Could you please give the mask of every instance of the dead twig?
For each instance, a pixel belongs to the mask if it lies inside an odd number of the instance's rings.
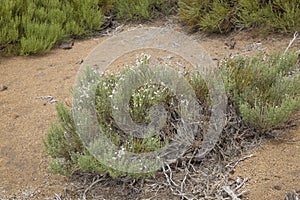
[[[287,193],[285,197],[285,200],[299,200],[300,199],[297,193],[295,192],[289,192],[291,193]]]
[[[180,192],[182,194],[186,193],[185,192],[185,182],[189,173],[189,171],[186,167],[185,170],[185,175],[181,183]],[[183,200],[183,195],[182,198]]]
[[[225,166],[227,169],[227,167],[234,168],[235,168],[238,163],[252,157],[256,155],[253,154],[249,154],[251,155],[248,155],[239,159],[236,161],[230,163]]]
[[[238,198],[238,197],[235,193],[230,187],[231,186],[224,186],[223,189],[232,199],[233,200],[240,200],[240,198]]]
[[[298,39],[299,34],[297,33],[299,32],[295,32],[293,38],[293,40],[292,38],[289,44],[285,50],[283,54],[284,56],[288,50],[292,45],[296,39]]]
[[[240,184],[238,185],[232,189],[231,188],[230,186],[223,186],[223,190],[233,199],[231,200],[240,200],[240,198],[239,197],[249,192],[249,190],[246,190],[241,192],[237,194],[236,194],[238,190],[245,186],[245,183],[250,179],[246,178],[244,179],[243,180],[242,182],[240,178],[237,178],[236,183]]]
[[[100,178],[96,180],[92,183],[91,183],[89,187],[86,188],[82,196],[82,199],[85,200],[87,199],[86,196],[89,190],[96,184],[105,179],[104,178],[103,176],[102,178]]]
[[[165,175],[169,181],[170,183],[171,185],[171,182],[174,186],[179,187],[179,185],[174,182],[172,178],[173,177],[173,173],[171,168],[169,164],[165,163],[165,166],[169,167],[168,168],[168,170],[166,171],[163,165],[163,170]],[[169,177],[166,173],[167,171],[169,171]]]
[[[59,195],[55,193],[54,195],[54,199],[57,200],[62,200],[60,195]]]
[[[47,101],[47,102],[43,104],[46,105],[48,103],[52,104],[55,103],[59,102],[52,97],[52,96],[39,96],[41,97],[37,97],[37,99],[46,99]]]

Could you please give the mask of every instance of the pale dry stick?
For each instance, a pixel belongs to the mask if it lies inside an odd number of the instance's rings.
[[[192,158],[191,158],[188,164],[192,169],[195,173],[199,173],[198,172],[195,168],[193,164],[191,164]],[[197,150],[196,148],[193,154],[196,155],[197,151]]]
[[[83,198],[81,199],[86,200],[86,195],[89,190],[96,184],[101,181],[105,179],[104,178],[103,176],[102,178],[98,179],[92,183],[91,184],[88,188],[86,188],[83,194]]]
[[[284,52],[283,55],[285,55],[288,50],[294,42],[297,38],[298,39],[299,34],[297,33],[299,32],[295,32],[294,35],[293,39],[292,39],[287,47]]]
[[[239,162],[243,161],[254,156],[255,156],[255,154],[252,154],[248,155],[239,159],[236,161],[230,163],[225,166],[225,168],[230,167],[235,168]]]
[[[115,28],[115,33],[114,34],[121,32],[123,30],[124,24],[121,24],[121,25]]]
[[[113,36],[123,31],[124,29],[124,24],[122,24],[114,28],[110,28],[106,29],[106,31],[100,35],[105,36]]]
[[[185,182],[187,178],[188,174],[189,176],[189,171],[186,167],[185,170],[185,175],[182,182],[181,181],[181,186],[180,190],[181,188],[180,193],[183,194],[184,194],[185,190]],[[184,199],[183,195],[181,198]]]
[[[245,190],[236,195],[239,197],[243,196],[244,195],[249,193],[251,191],[249,190]],[[246,185],[244,184],[240,187],[244,187]],[[236,191],[239,189],[235,188]],[[248,182],[248,179],[247,180]]]
[[[36,98],[38,99],[45,99],[52,100],[53,98],[53,97],[49,95],[47,96],[42,96]]]
[[[245,190],[243,191],[237,195],[239,197],[243,195],[247,194],[251,191],[249,190]]]
[[[52,104],[55,103],[59,102],[56,100],[51,96],[39,96],[41,97],[37,97],[37,99],[45,99],[49,100],[45,103],[44,104],[46,105],[48,103]]]
[[[168,168],[168,170],[170,173],[170,178],[171,184],[172,182],[174,186],[179,187],[179,185],[174,182],[172,178],[173,177],[173,173],[171,168],[169,164],[165,163],[165,164]]]
[[[231,190],[230,186],[224,186],[223,189],[228,195],[232,197],[232,199],[238,200],[240,199],[239,197],[249,192],[249,190],[242,191],[241,193],[237,194],[236,193],[238,190],[245,186],[245,183],[249,180],[248,178],[244,178],[242,182],[234,188],[232,189]],[[239,177],[236,182],[239,183],[240,181]]]
[[[238,198],[238,194],[237,196],[234,191],[229,187],[231,186],[224,186],[223,189],[232,199],[233,200],[240,200],[240,198]]]
[[[180,190],[178,189],[175,190],[179,193],[178,194],[174,193],[173,194],[181,197],[182,200],[186,200],[184,199],[188,200],[192,200],[195,198],[191,197],[193,198],[189,198],[186,194],[181,192],[182,191],[178,191]]]
[[[248,178],[244,178],[244,180],[236,187],[235,188],[236,191],[243,187],[245,184],[245,183],[249,181],[249,179]],[[239,181],[238,181],[236,182],[241,182]]]
[[[141,199],[144,200],[148,200],[157,199],[157,196],[156,195],[145,199]]]
[[[286,200],[300,200],[300,199],[297,193],[295,192],[291,192],[293,193],[287,193],[285,199]]]
[[[158,186],[158,189],[160,185],[156,183],[151,184],[147,185],[146,192],[151,192],[155,191],[155,187],[156,189]]]
[[[167,180],[169,188],[171,189],[173,195],[180,196],[182,200],[183,199],[191,199],[187,197],[186,194],[181,192],[179,188],[181,187],[173,181],[172,178],[173,173],[170,167],[167,163],[164,163],[166,164],[161,167],[163,168],[163,172]],[[169,177],[165,168],[165,165],[168,167],[168,170],[170,174]],[[173,189],[172,183],[174,186],[176,191],[174,191],[174,187]]]
[[[55,193],[54,195],[54,199],[57,200],[61,200],[61,199],[60,195],[59,195]]]
[[[157,195],[160,189],[164,188],[164,186],[157,184],[153,184],[150,186],[154,185],[154,187],[152,188],[157,187],[159,188],[155,190],[157,191],[155,191],[153,188],[152,191],[154,190],[155,192],[154,196],[149,199],[151,199],[157,197]],[[150,189],[149,191],[151,191]]]
[[[168,185],[172,192],[173,194],[174,192],[173,187],[171,183],[170,179],[166,171],[165,166],[165,165],[162,166],[163,172],[164,176],[165,175]]]

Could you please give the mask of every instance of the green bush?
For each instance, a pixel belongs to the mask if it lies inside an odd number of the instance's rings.
[[[174,94],[165,87],[155,84],[147,84],[134,91],[129,102],[130,114],[134,122],[138,124],[146,124],[150,122],[151,114],[149,110],[150,107],[158,104],[163,105],[165,109],[169,111],[167,122],[160,134],[143,138],[137,138],[129,136],[120,129],[114,120],[112,113],[111,100],[111,96],[118,82],[123,75],[131,72],[130,69],[118,74],[108,75],[102,78],[97,86],[95,97],[95,108],[97,112],[97,118],[101,129],[105,134],[116,146],[125,148],[128,151],[135,153],[151,152],[161,148],[168,144],[168,138],[173,134],[175,130],[171,131],[170,127],[177,123],[176,120],[177,104],[174,98]],[[107,172],[113,177],[117,177],[126,175],[135,177],[152,175],[151,173],[141,174],[129,174],[112,169],[102,164],[98,161],[85,149],[75,128],[74,121],[71,111],[65,108],[62,104],[58,104],[57,109],[59,122],[50,129],[45,142],[46,152],[54,159],[51,165],[50,165],[52,172],[66,175],[70,175],[79,169],[86,172],[91,172],[102,173]],[[93,76],[89,69],[86,73],[87,77]],[[141,62],[146,65],[149,61],[145,60]]]
[[[262,32],[279,32],[286,33],[298,31],[300,22],[300,0],[294,0],[290,1],[284,0],[265,1],[257,0],[207,0],[203,1],[193,0],[179,0],[179,10],[180,20],[185,24],[187,24],[190,30],[202,30],[206,32],[210,32],[225,33],[235,29],[256,28]]]
[[[251,1],[247,0],[240,0],[239,2],[238,9],[239,11],[237,16],[236,25],[240,27],[250,28],[251,27],[258,28],[263,27],[263,31],[268,32],[281,32],[285,33],[298,31],[300,27],[299,25],[300,19],[299,20],[300,14],[300,0],[285,1],[287,0],[277,0],[268,2],[264,1],[256,0]]]
[[[67,19],[65,26],[63,28],[65,32],[67,35],[76,36],[80,36],[89,35],[92,31],[99,30],[101,25],[104,23],[104,18],[100,7],[99,6],[99,0],[88,0],[84,1],[80,0],[72,0],[74,1],[69,1],[69,3],[65,5],[65,11]]]
[[[262,55],[258,55],[251,58],[239,58],[226,60],[222,65],[224,78],[226,85],[228,95],[233,101],[241,116],[245,122],[252,127],[260,131],[267,131],[280,126],[297,110],[300,108],[300,92],[299,88],[300,80],[300,75],[297,64],[298,55],[295,53],[283,55],[277,54],[272,55],[266,60],[264,60]]]
[[[135,0],[131,1],[119,0],[66,0],[68,1],[56,0],[51,1],[43,0],[8,1],[0,0],[1,7],[0,10],[0,50],[3,54],[7,54],[11,53],[24,55],[42,53],[49,51],[54,45],[64,40],[68,40],[71,38],[85,37],[100,29],[101,25],[105,22],[103,14],[107,15],[111,18],[116,15],[118,19],[126,21],[139,21],[148,20],[167,15],[171,13],[175,13],[177,1],[173,0],[164,1],[162,0]]]
[[[0,0],[1,7],[0,10],[0,25],[1,29],[0,36],[0,49],[5,53],[10,53],[13,48],[15,53],[24,55],[48,52],[55,44],[71,37],[88,35],[93,31],[99,29],[104,22],[104,18],[98,4],[99,0],[95,0],[79,1],[81,0],[71,1],[54,0],[52,1],[40,0],[10,1]]]
[[[0,0],[1,7],[0,10],[0,54],[19,54],[23,55],[41,53],[47,52],[56,44],[64,40],[69,40],[72,38],[85,37],[98,30],[105,21],[104,14],[110,19],[115,18],[125,21],[140,21],[149,20],[171,14],[179,14],[179,20],[192,31],[200,30],[210,33],[226,33],[238,29],[256,29],[260,33],[278,32],[283,33],[287,33],[299,31],[300,27],[300,0],[294,0],[290,1],[284,0],[265,1],[257,0],[205,0],[201,1],[197,0],[134,0],[130,1],[124,0],[89,0],[85,1],[77,0],[66,0],[68,1],[56,0],[51,1],[43,0],[22,0],[10,1]]]
[[[240,57],[226,60],[220,64],[220,69],[225,85],[227,95],[229,99],[228,103],[235,106],[236,112],[243,121],[241,123],[248,125],[250,128],[262,133],[280,127],[295,111],[300,109],[300,72],[297,63],[297,54],[291,53],[283,56],[278,54],[273,54],[265,61],[262,55],[257,55],[252,58]],[[167,122],[157,135],[144,138],[137,138],[129,136],[120,129],[115,121],[112,113],[111,98],[119,82],[125,73],[130,76],[131,71],[130,68],[116,74],[104,75],[97,86],[95,98],[95,107],[99,124],[106,137],[110,139],[116,146],[121,147],[128,151],[136,153],[143,153],[157,150],[167,145],[169,141],[176,133],[176,124],[180,118],[178,114],[179,112],[178,102],[174,94],[166,86],[148,83],[133,91],[132,95],[129,102],[129,113],[134,122],[138,124],[145,124],[149,123],[151,115],[149,108],[154,105],[162,105],[168,111],[167,118]],[[109,173],[111,177],[128,176],[138,177],[152,175],[152,173],[142,174],[128,174],[124,172],[117,171],[102,164],[92,155],[85,148],[76,130],[73,117],[70,111],[61,104],[57,104],[58,119],[58,123],[52,126],[45,141],[46,152],[54,159],[50,166],[53,172],[66,175],[70,175],[76,171],[99,173]],[[206,82],[197,72],[190,75],[186,76],[194,90],[198,100],[199,104],[207,110],[210,108],[209,93]],[[143,57],[142,65],[143,69],[147,69],[149,61],[147,57]],[[85,77],[92,76],[91,70],[87,70]],[[78,95],[74,90],[72,95]],[[208,118],[210,114],[204,113]],[[144,74],[146,78],[148,74]]]
[[[56,173],[68,176],[79,170],[86,172],[103,173],[108,172],[112,177],[116,177],[122,175],[121,173],[114,170],[106,166],[102,165],[85,149],[79,136],[76,131],[73,117],[71,111],[66,108],[63,104],[57,104],[56,108],[58,115],[58,124],[53,124],[48,133],[45,141],[44,142],[45,146],[45,150],[54,160],[50,163],[50,169],[52,173]]]
[[[11,52],[13,48],[16,48],[15,45],[17,43],[20,36],[19,33],[19,28],[21,21],[19,14],[21,8],[22,2],[21,0],[19,1],[8,1],[1,0],[0,3],[1,4],[0,9],[0,51],[4,50],[9,53]]]
[[[173,8],[176,7],[176,1],[174,0],[167,0],[169,1],[161,0],[133,0],[129,1],[125,0],[115,0],[114,5],[114,9],[117,14],[117,18],[127,21],[136,21],[147,20],[170,14],[172,11],[174,12]]]

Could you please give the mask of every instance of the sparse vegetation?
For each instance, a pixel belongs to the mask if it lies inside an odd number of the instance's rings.
[[[258,133],[264,133],[279,127],[287,121],[292,113],[300,109],[300,93],[299,89],[300,79],[300,72],[297,63],[297,57],[296,53],[291,53],[283,56],[278,54],[271,55],[267,60],[263,60],[262,55],[258,55],[251,58],[245,58],[243,57],[225,60],[220,66],[222,74],[224,80],[229,101],[228,108],[233,104],[236,115],[242,119],[240,126],[245,125]],[[173,137],[176,132],[175,126],[173,126],[180,117],[178,114],[178,104],[173,93],[164,86],[153,84],[146,84],[134,92],[131,97],[129,106],[131,117],[135,123],[148,123],[150,118],[149,108],[154,105],[162,104],[168,112],[167,123],[158,136],[153,136],[146,138],[127,137],[119,128],[112,115],[111,97],[118,81],[127,70],[118,74],[104,76],[98,85],[96,93],[95,107],[97,111],[98,121],[102,129],[110,140],[116,145],[120,147],[124,147],[124,150],[137,153],[143,153],[156,150],[168,144],[168,139]],[[58,104],[57,109],[60,122],[52,127],[45,142],[46,150],[54,159],[51,166],[53,172],[71,175],[76,170],[100,173],[108,172],[112,177],[125,176],[145,176],[145,174],[128,174],[119,172],[103,165],[94,158],[85,148],[81,143],[72,118],[71,111],[65,108],[62,104]],[[200,104],[208,109],[209,105],[208,90],[205,80],[198,74],[190,75],[190,83],[194,90]]]
[[[180,20],[185,24],[187,24],[190,30],[201,30],[206,32],[225,33],[238,29],[246,29],[253,28],[262,33],[276,32],[285,33],[294,32],[299,30],[300,14],[300,0],[285,1],[279,0],[272,1],[250,0],[240,0],[236,1],[230,0],[206,0],[202,1],[194,0],[179,0],[179,10]]]
[[[245,58],[229,59],[223,62],[222,67],[224,70],[224,79],[227,84],[228,95],[233,101],[245,123],[259,131],[266,131],[278,127],[288,120],[292,113],[293,113],[300,108],[300,92],[299,88],[300,80],[299,67],[297,64],[298,55],[295,53],[291,53],[283,56],[279,54],[270,55],[265,61],[262,54],[256,56],[252,58]]]
[[[260,33],[289,33],[300,30],[300,0],[287,1],[283,0],[268,1],[264,0],[166,0],[92,0],[82,1],[78,0],[70,1],[55,0],[51,1],[40,0],[10,1],[0,0],[0,54],[27,55],[45,53],[63,41],[90,36],[100,30],[106,19],[127,22],[141,22],[172,14],[178,14],[179,21],[191,31],[201,31],[209,33],[228,33],[235,30],[256,30]],[[229,162],[232,157],[240,155],[241,149],[233,151],[228,148],[229,144],[235,147],[241,143],[245,137],[252,139],[283,127],[292,114],[300,109],[300,73],[299,58],[296,53],[288,53],[284,55],[276,54],[266,57],[261,54],[250,58],[242,57],[226,59],[219,65],[226,88],[226,92],[229,99],[228,104],[227,116],[230,123],[226,124],[219,142],[209,156],[212,164],[225,160]],[[156,105],[161,105],[167,112],[167,122],[158,135],[141,138],[126,135],[118,126],[112,113],[111,97],[118,82],[126,72],[126,69],[118,74],[104,75],[98,85],[96,90],[95,109],[100,128],[111,141],[123,151],[138,153],[145,153],[157,150],[167,145],[172,137],[177,134],[176,125],[180,119],[178,100],[172,91],[165,86],[154,83],[145,84],[133,92],[129,102],[129,114],[135,124],[148,124],[153,114],[149,108]],[[53,159],[50,166],[52,172],[68,176],[84,172],[96,174],[109,174],[108,178],[131,177],[136,178],[153,176],[155,172],[141,174],[137,173],[132,174],[117,170],[102,163],[86,149],[75,125],[73,113],[73,108],[69,108],[59,103],[56,107],[59,121],[52,125],[44,142],[45,150]],[[209,119],[209,91],[205,80],[198,74],[191,73],[186,76],[196,95],[197,101],[201,104],[205,118]],[[209,169],[204,176],[196,180],[197,186],[189,191],[208,189],[199,187],[206,180],[213,183],[216,178],[215,174],[209,176]],[[205,170],[212,166],[195,160],[195,166]],[[231,167],[222,163],[213,170],[224,171]],[[201,126],[201,132],[194,138],[202,141],[206,128]],[[182,185],[173,186],[182,189],[187,176],[182,176]],[[149,63],[148,58],[141,61],[145,68]],[[252,136],[245,131],[245,127],[252,132]],[[194,150],[200,147],[196,144],[190,149]],[[185,166],[184,170],[194,168]],[[169,168],[170,178],[172,178],[172,172]],[[160,175],[167,175],[165,170]],[[182,165],[187,164],[183,160]],[[209,192],[214,193],[213,189]]]
[[[49,51],[56,43],[69,38],[87,35],[94,30],[98,30],[104,21],[104,18],[101,10],[98,6],[98,0],[78,1],[62,1],[58,0],[50,1],[39,0],[35,1],[31,0],[21,1],[12,1],[8,2],[1,0],[0,3],[2,5],[0,9],[0,24],[1,28],[0,37],[0,49],[6,53],[12,53],[24,55],[42,53]]]
[[[114,8],[118,18],[122,20],[129,21],[137,21],[147,20],[167,15],[171,13],[174,13],[176,4],[176,0],[167,0],[169,1],[161,0],[134,0],[130,1],[122,0],[115,0],[115,8]]]
[[[192,31],[197,31],[199,30],[210,33],[227,33],[233,30],[248,29],[255,29],[260,33],[278,32],[283,33],[288,33],[299,31],[300,25],[300,0],[285,1],[279,0],[274,1],[244,0],[235,1],[229,0],[170,0],[166,1],[160,0],[135,0],[131,1],[121,0],[108,0],[68,1],[57,0],[51,1],[40,0],[12,1],[8,2],[1,0],[0,17],[0,25],[1,29],[0,36],[0,54],[19,54],[23,55],[43,53],[48,51],[54,46],[62,41],[80,37],[85,37],[98,30],[100,30],[105,21],[104,15],[108,16],[109,20],[136,21],[140,22],[153,19],[171,14],[179,13],[179,20]]]
[[[96,90],[95,105],[97,112],[98,121],[101,129],[112,142],[116,145],[124,148],[124,150],[136,153],[143,153],[158,150],[168,143],[168,137],[172,134],[170,122],[176,123],[176,119],[170,115],[175,115],[176,109],[176,104],[174,96],[170,90],[165,87],[154,84],[148,84],[139,88],[133,93],[129,103],[130,110],[130,114],[134,122],[140,124],[146,124],[150,122],[151,113],[149,111],[149,107],[159,104],[164,105],[165,109],[169,111],[169,122],[161,133],[162,134],[156,136],[143,138],[136,138],[131,136],[127,136],[118,126],[114,120],[112,113],[111,100],[113,92],[119,80],[126,71],[119,74],[110,75],[102,78]],[[45,145],[47,153],[55,159],[51,165],[52,172],[67,175],[71,175],[76,170],[80,169],[84,171],[101,173],[108,172],[113,177],[128,175],[136,177],[142,174],[126,174],[112,169],[99,163],[85,148],[80,141],[80,137],[76,131],[72,114],[68,109],[61,104],[57,104],[57,109],[59,117],[59,122],[50,129]],[[142,61],[143,65],[148,63],[147,59]],[[144,176],[150,174],[143,174]]]

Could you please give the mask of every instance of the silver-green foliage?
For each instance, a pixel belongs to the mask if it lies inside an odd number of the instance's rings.
[[[300,108],[300,75],[299,66],[297,63],[298,54],[294,53],[284,55],[276,54],[271,55],[266,61],[261,54],[252,58],[245,58],[229,59],[222,64],[224,78],[229,96],[233,101],[238,109],[244,121],[252,127],[260,131],[267,131],[280,126],[287,121],[291,114]]]
[[[262,55],[257,55],[251,58],[240,57],[227,60],[221,63],[220,67],[228,98],[228,102],[233,104],[236,112],[249,127],[258,131],[265,132],[281,126],[285,122],[288,120],[292,113],[300,109],[300,70],[297,61],[298,56],[295,52],[284,55],[272,54],[266,61]],[[172,92],[161,85],[153,84],[146,84],[136,89],[132,94],[129,104],[130,115],[135,123],[142,123],[147,124],[149,121],[149,108],[154,105],[161,104],[169,113],[167,120],[167,124],[161,132],[155,136],[151,136],[144,138],[136,138],[129,135],[120,130],[113,118],[111,100],[113,92],[120,79],[126,70],[116,74],[106,75],[102,76],[97,86],[95,97],[95,107],[100,128],[107,138],[111,140],[113,144],[127,151],[135,153],[144,153],[154,151],[168,145],[169,139],[176,134],[176,130],[172,126],[178,118],[174,117],[178,114],[176,98]],[[57,104],[58,118],[58,122],[51,127],[45,141],[46,152],[54,159],[51,165],[52,172],[69,175],[78,170],[86,172],[101,173],[108,173],[113,177],[125,176],[125,175],[134,177],[147,176],[152,174],[130,174],[118,171],[106,166],[97,160],[84,146],[76,129],[72,112],[61,104]],[[209,92],[205,81],[201,75],[197,73],[188,76],[190,83],[194,90],[200,104],[209,111]],[[86,70],[86,78],[92,75],[91,70]],[[124,168],[128,161],[124,161]],[[96,143],[95,148],[100,144]]]
[[[93,156],[89,152],[83,144],[76,130],[73,116],[70,110],[65,107],[61,104],[57,104],[57,109],[59,122],[52,126],[45,141],[46,152],[54,159],[50,166],[53,172],[66,175],[70,175],[74,172],[79,169],[86,172],[92,172],[101,173],[108,172],[112,177],[116,177],[125,175],[137,177],[151,175],[149,174],[130,174],[115,170],[101,163]],[[168,143],[168,137],[161,138],[160,134],[143,138],[135,138],[120,130],[113,118],[111,103],[112,94],[119,80],[127,70],[121,73],[103,76],[98,83],[95,96],[95,108],[97,112],[97,119],[102,132],[117,146],[127,151],[135,153],[143,153],[158,150]],[[174,103],[174,96],[169,90],[164,87],[153,84],[147,84],[134,91],[129,103],[130,114],[135,123],[145,124],[149,123],[149,108],[161,102],[169,111],[176,112],[174,106],[170,105]],[[83,77],[82,82],[89,80],[93,74],[93,70],[87,69]],[[73,94],[78,95],[75,90],[74,89]],[[115,156],[112,153],[111,157]]]

